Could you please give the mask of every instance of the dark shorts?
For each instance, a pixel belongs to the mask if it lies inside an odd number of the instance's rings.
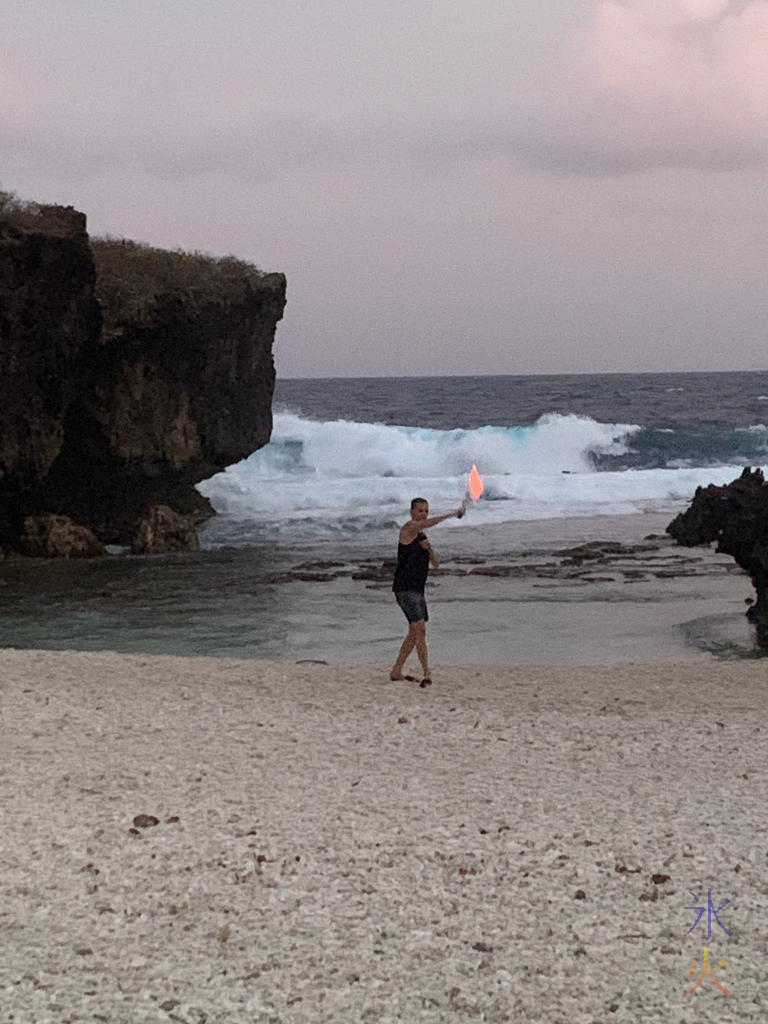
[[[400,592],[395,592],[395,598],[398,604],[403,611],[409,623],[414,623],[422,620],[426,622],[429,619],[425,597],[423,593],[412,591],[402,591]]]

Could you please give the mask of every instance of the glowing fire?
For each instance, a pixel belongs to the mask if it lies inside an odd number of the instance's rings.
[[[473,463],[469,475],[469,494],[473,502],[478,500],[484,490],[484,485],[476,466]]]

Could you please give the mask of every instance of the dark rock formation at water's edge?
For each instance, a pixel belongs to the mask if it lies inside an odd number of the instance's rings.
[[[242,261],[163,251],[132,243],[88,239],[85,216],[71,208],[15,204],[0,192],[0,548],[21,550],[28,516],[64,515],[91,529],[101,543],[130,544],[138,518],[160,504],[200,522],[213,511],[193,485],[268,443],[272,426],[271,402],[274,384],[273,341],[285,304],[286,283],[283,274],[264,274]]]
[[[530,581],[536,586],[548,586],[555,583],[583,587],[599,584],[629,584],[686,578],[722,577],[731,573],[742,574],[738,567],[695,555],[676,553],[665,537],[651,534],[640,543],[627,544],[611,540],[595,540],[564,549],[534,549],[510,552],[489,562],[485,555],[449,556],[430,575],[431,581],[448,576]],[[342,577],[364,582],[368,588],[390,590],[395,566],[395,559],[368,558],[354,561],[323,560],[297,563],[287,571],[267,576],[263,582],[276,583],[298,582],[329,583]]]
[[[761,470],[746,467],[739,478],[719,487],[713,484],[697,488],[689,508],[674,519],[667,528],[667,532],[679,543],[688,547],[716,542],[716,551],[732,556],[738,566],[749,574],[756,593],[756,599],[748,614],[757,627],[758,639],[762,646],[768,646],[768,488]]]

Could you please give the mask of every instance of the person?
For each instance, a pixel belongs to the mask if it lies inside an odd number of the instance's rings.
[[[407,659],[415,647],[422,671],[421,687],[426,688],[432,682],[427,649],[426,626],[429,617],[424,592],[430,566],[437,569],[439,560],[424,531],[452,517],[461,518],[465,511],[463,506],[443,515],[430,517],[428,501],[418,496],[410,502],[411,518],[399,531],[397,562],[392,588],[397,602],[404,613],[409,624],[407,636],[403,642],[389,677],[391,681],[406,680],[415,681],[415,677],[402,674]]]

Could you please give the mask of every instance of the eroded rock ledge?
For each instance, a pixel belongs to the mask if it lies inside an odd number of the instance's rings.
[[[84,215],[70,208],[22,204],[0,192],[0,547],[20,550],[25,518],[47,514],[63,515],[91,529],[101,543],[129,544],[138,519],[150,506],[161,504],[198,522],[213,513],[193,485],[266,444],[271,435],[274,376],[272,345],[285,303],[286,280],[283,274],[264,274],[242,261],[160,250],[124,241],[89,239]]]
[[[534,581],[534,585],[547,585],[550,580],[574,585],[647,583],[655,580],[687,577],[722,576],[731,572],[742,573],[737,567],[695,555],[675,552],[665,537],[650,535],[641,543],[627,544],[609,540],[597,540],[564,549],[515,551],[492,562],[481,556],[449,556],[429,575],[433,582],[443,576],[484,577]],[[301,562],[285,572],[267,576],[264,582],[281,583],[297,581],[322,583],[345,577],[365,582],[372,589],[390,589],[395,565],[395,559],[368,558],[353,562],[331,561]]]
[[[689,508],[674,519],[667,528],[667,533],[680,544],[689,547],[716,543],[715,551],[731,556],[739,567],[749,575],[756,594],[756,600],[750,616],[758,627],[758,638],[762,646],[768,646],[768,485],[761,470],[745,467],[740,477],[723,486],[713,485],[697,488]]]

